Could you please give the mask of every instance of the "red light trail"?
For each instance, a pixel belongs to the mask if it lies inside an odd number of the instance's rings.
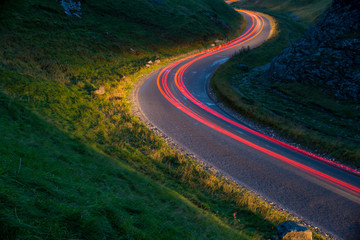
[[[239,37],[229,42],[198,53],[180,60],[163,69],[159,74],[157,78],[157,84],[161,93],[169,102],[188,115],[207,126],[252,148],[264,153],[288,164],[309,174],[357,195],[360,196],[360,188],[357,187],[345,182],[293,160],[246,140],[206,119],[193,111],[182,103],[176,98],[168,87],[169,73],[177,66],[181,63],[187,60],[191,60],[179,68],[176,72],[174,79],[176,85],[180,92],[188,99],[197,106],[209,113],[229,123],[230,124],[261,138],[290,150],[297,152],[303,155],[332,166],[357,176],[360,176],[360,172],[356,170],[338,163],[335,163],[329,160],[275,139],[258,132],[238,123],[215,111],[194,97],[186,87],[183,80],[183,75],[188,68],[197,61],[215,54],[238,46],[247,42],[261,34],[264,26],[264,21],[263,17],[253,12],[236,9],[238,11],[248,14],[252,20],[252,25],[246,32]],[[225,1],[229,2],[233,1]]]

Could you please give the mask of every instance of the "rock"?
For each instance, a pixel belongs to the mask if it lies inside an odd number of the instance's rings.
[[[305,227],[293,221],[285,221],[277,226],[278,234],[280,240],[312,240],[312,232]]]
[[[153,62],[151,60],[146,63],[148,64],[153,64]]]
[[[306,49],[302,49],[302,53],[306,55],[310,55],[312,53],[310,51]]]
[[[81,18],[82,13],[81,10],[81,1],[67,0],[61,0],[60,3],[60,4],[64,9],[65,14],[69,15],[70,16],[75,16],[79,18]]]
[[[157,62],[157,64],[161,62],[161,60],[160,59],[156,59],[155,62],[156,64]]]
[[[151,67],[151,65],[149,64],[144,65],[147,67]]]
[[[359,19],[360,13],[360,1],[356,0],[346,0],[346,3],[339,0],[335,0],[332,6],[316,24],[309,28],[305,34],[297,40],[287,49],[283,50],[281,54],[272,61],[270,69],[267,74],[268,82],[277,83],[298,82],[308,84],[316,87],[327,86],[331,92],[334,92],[334,96],[346,99],[360,100],[360,83],[358,79],[360,60],[360,23]]]
[[[100,86],[99,89],[94,91],[93,93],[96,95],[101,95],[105,94],[105,90],[104,86]]]
[[[237,67],[239,70],[247,72],[249,71],[249,69],[248,65],[242,64],[238,64]]]

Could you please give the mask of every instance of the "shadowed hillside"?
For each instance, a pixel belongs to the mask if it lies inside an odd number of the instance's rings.
[[[272,82],[299,82],[316,86],[326,91],[327,89],[331,90],[336,97],[351,99],[360,101],[360,5],[358,1],[348,1],[334,1],[332,6],[321,20],[308,30],[305,35],[292,44],[291,47],[283,51],[272,63],[269,73],[269,80]]]

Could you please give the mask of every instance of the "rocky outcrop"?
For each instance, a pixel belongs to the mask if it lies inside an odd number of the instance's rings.
[[[69,15],[70,16],[75,16],[79,18],[81,18],[82,14],[81,9],[81,1],[65,0],[61,0],[60,3],[60,4],[64,9],[65,14]]]
[[[309,230],[304,226],[297,223],[293,221],[285,221],[277,226],[278,234],[280,240],[312,240],[312,232]]]
[[[356,0],[334,0],[331,7],[318,22],[307,31],[304,36],[300,38],[273,60],[268,73],[269,82],[299,82],[332,89],[337,97],[356,100],[360,100],[360,1]]]

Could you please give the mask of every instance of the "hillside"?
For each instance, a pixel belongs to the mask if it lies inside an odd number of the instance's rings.
[[[245,235],[230,228],[214,215],[207,213],[177,193],[156,183],[133,170],[119,161],[114,161],[107,156],[67,136],[63,133],[1,94],[0,99],[0,150],[1,156],[0,175],[0,235],[1,239],[129,239],[183,239],[193,235],[198,239],[226,239],[249,238]]]
[[[340,98],[351,99],[360,101],[360,22],[359,18],[360,14],[360,4],[356,1],[335,1],[330,9],[323,17],[289,48],[283,51],[277,58],[273,60],[269,72],[269,80],[272,82],[299,82],[322,88],[331,90],[336,97]]]
[[[211,39],[220,38],[225,38],[240,25],[240,18],[231,8],[219,0],[215,1],[206,0],[198,1],[189,0],[184,2],[164,0],[152,1],[143,0],[129,1],[74,1],[80,3],[80,15],[67,15],[64,8],[58,3],[67,1],[1,1],[1,8],[0,22],[1,30],[1,68],[19,73],[46,78],[61,82],[81,80],[95,82],[94,78],[103,78],[110,77],[119,79],[126,75],[137,71],[145,65],[147,61],[169,56],[205,46]]]
[[[133,85],[140,77],[170,62],[183,53],[210,45],[217,39],[231,38],[239,32],[242,21],[239,15],[221,0],[166,0],[100,1],[6,0],[0,2],[0,211],[0,239],[262,239],[269,238],[276,233],[275,225],[289,217],[275,212],[271,206],[248,192],[203,169],[193,160],[182,155],[170,147],[132,115],[128,96]]]
[[[357,124],[359,117],[357,94],[358,88],[358,37],[359,15],[356,1],[335,1],[330,9],[331,1],[306,1],[305,5],[300,5],[300,1],[285,1],[270,0],[266,1],[242,1],[233,5],[240,7],[261,10],[275,17],[278,23],[278,34],[262,46],[249,52],[241,52],[219,69],[212,80],[212,85],[219,98],[223,100],[227,105],[246,116],[260,126],[261,131],[308,150],[327,157],[356,167],[360,167],[359,128]],[[239,63],[249,65],[250,71],[245,71],[238,67]]]
[[[302,20],[307,25],[312,23],[316,21],[321,14],[328,9],[331,4],[331,0],[320,0],[316,1],[312,0],[254,0],[256,1],[248,0],[243,0],[236,3],[235,1],[234,5],[239,7],[269,11],[276,15],[280,13],[287,13],[291,17],[296,19],[294,20],[300,24]]]

